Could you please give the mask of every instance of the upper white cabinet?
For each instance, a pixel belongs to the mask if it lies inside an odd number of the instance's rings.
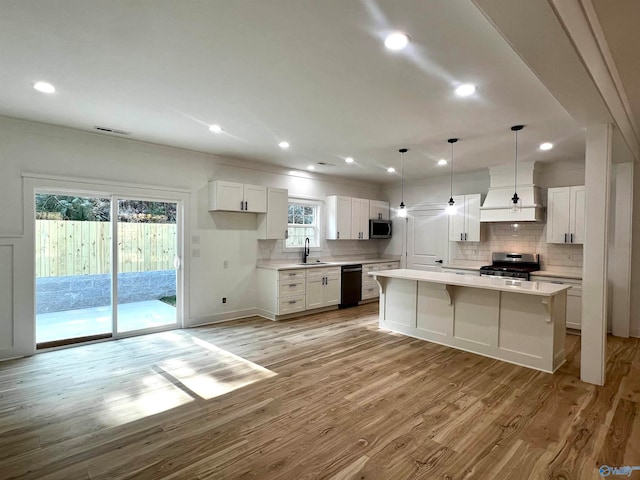
[[[369,201],[370,206],[369,219],[390,220],[390,207],[389,202],[374,200]]]
[[[351,239],[351,210],[352,206],[351,197],[339,196],[328,196],[326,200],[326,238],[331,240],[346,239]]]
[[[263,186],[244,184],[234,182],[220,181],[212,181],[208,183],[209,191],[209,211],[225,211],[240,212],[263,213],[267,213],[267,188]]]
[[[366,199],[355,198],[351,198],[351,239],[355,239],[362,240],[369,239],[369,225],[370,201]]]
[[[449,240],[459,242],[464,241],[479,242],[481,234],[480,216],[481,194],[470,194],[468,195],[459,195],[453,197],[457,209],[455,214],[451,215],[449,221]]]
[[[547,216],[547,243],[564,243],[583,244],[584,240],[585,191],[585,186],[573,186],[569,187],[548,188]]]
[[[286,239],[288,228],[288,190],[284,189],[267,187],[267,212],[263,215],[258,215],[258,239]]]

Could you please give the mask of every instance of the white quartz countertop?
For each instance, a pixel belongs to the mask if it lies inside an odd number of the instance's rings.
[[[489,277],[463,276],[452,273],[436,272],[402,269],[396,269],[386,271],[370,272],[369,275],[381,277],[420,281],[449,285],[477,288],[542,296],[554,296],[572,287],[568,285],[514,280],[501,278]]]
[[[344,265],[359,264],[385,263],[390,262],[399,262],[399,259],[395,258],[375,258],[371,259],[350,259],[332,260],[317,262],[314,259],[305,264],[301,262],[297,263],[278,262],[262,263],[258,263],[257,268],[276,270],[305,269],[310,268],[340,266]]]
[[[553,268],[531,272],[531,276],[572,279],[581,280],[582,278],[582,269],[577,267],[557,267]],[[443,265],[442,269],[470,270],[468,271],[479,271],[481,266],[490,264],[492,262],[482,262],[478,263],[470,262],[469,263],[449,264]]]

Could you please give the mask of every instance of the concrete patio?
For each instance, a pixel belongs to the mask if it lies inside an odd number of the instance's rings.
[[[111,306],[96,307],[40,314],[36,314],[36,339],[37,343],[49,342],[59,340],[111,333],[112,323]],[[125,332],[162,326],[176,323],[176,308],[158,300],[149,300],[118,305],[118,332]]]

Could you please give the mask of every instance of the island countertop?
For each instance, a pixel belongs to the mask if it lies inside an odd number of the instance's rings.
[[[427,282],[456,286],[468,287],[516,293],[549,297],[554,296],[571,288],[570,285],[525,281],[521,280],[490,277],[464,276],[451,273],[435,272],[405,269],[395,269],[397,270],[375,271],[368,274],[372,276],[394,278]]]

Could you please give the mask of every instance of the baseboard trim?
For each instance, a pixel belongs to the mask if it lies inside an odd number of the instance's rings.
[[[190,328],[231,321],[254,316],[259,316],[258,309],[253,308],[228,312],[202,317],[197,317],[189,319],[189,323],[185,328]]]
[[[633,337],[640,338],[640,328],[630,328],[630,332],[629,333],[631,337]]]

